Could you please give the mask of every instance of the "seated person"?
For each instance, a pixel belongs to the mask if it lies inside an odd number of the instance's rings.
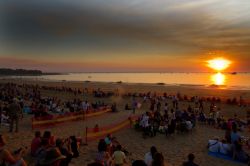
[[[104,165],[110,165],[111,162],[111,158],[108,152],[107,151],[107,145],[104,140],[105,139],[101,139],[98,144],[98,153],[95,160],[96,162],[101,164]]]
[[[144,160],[147,166],[151,166],[152,164],[153,158],[154,156],[157,152],[157,150],[155,146],[153,146],[150,148],[150,152],[147,152],[145,155],[145,159]]]
[[[35,153],[35,156],[36,164],[39,164],[41,160],[45,158],[46,152],[51,148],[53,147],[51,146],[48,139],[43,138],[42,137],[40,146]]]
[[[6,142],[5,137],[4,139],[3,135],[0,135],[0,165],[6,165],[6,164],[18,166],[27,166],[26,162],[22,159],[23,152],[25,152],[21,148],[15,152],[15,155],[13,155],[5,148]]]
[[[50,145],[53,146],[55,145],[55,138],[50,131],[45,131],[42,138],[44,139],[48,139]]]
[[[225,155],[230,155],[232,151],[232,147],[230,143],[229,145],[226,141],[227,140],[222,140],[220,143],[220,153],[221,153]]]
[[[57,148],[52,148],[47,151],[45,156],[39,163],[40,166],[60,166],[60,162],[67,157],[65,157],[65,156],[61,154],[60,150]]]
[[[71,148],[71,150],[73,154],[73,158],[75,158],[79,157],[79,148],[77,140],[75,136],[70,136]]]
[[[31,146],[31,155],[34,156],[35,156],[37,150],[40,148],[41,144],[41,132],[40,131],[36,131],[35,133],[35,137],[32,141]]]
[[[219,152],[220,144],[219,139],[217,138],[215,138],[210,140],[209,139],[207,147],[210,152]]]
[[[10,123],[9,117],[7,116],[5,112],[2,112],[0,119],[1,117],[1,124],[0,125],[9,126],[9,121]]]
[[[56,147],[60,150],[61,154],[65,156],[66,158],[61,160],[60,166],[68,166],[71,161],[71,160],[73,156],[73,154],[71,150],[71,141],[68,137],[66,140],[58,139],[56,141]]]
[[[193,155],[192,153],[188,155],[188,161],[183,163],[183,166],[198,166],[198,165],[194,163],[194,159],[195,159],[194,153]]]
[[[112,157],[114,161],[115,166],[121,166],[125,164],[126,162],[126,158],[125,153],[121,151],[122,149],[121,145],[119,145],[118,144],[117,149],[114,153]]]

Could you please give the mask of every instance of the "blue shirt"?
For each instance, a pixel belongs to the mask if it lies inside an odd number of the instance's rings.
[[[241,138],[239,134],[237,132],[235,133],[236,132],[231,132],[231,142],[234,143],[234,142],[239,140]]]

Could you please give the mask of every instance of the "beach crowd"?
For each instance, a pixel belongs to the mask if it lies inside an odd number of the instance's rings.
[[[132,98],[131,104],[125,104],[125,110],[131,110],[134,115],[137,109],[147,102],[150,105],[147,111],[139,116],[134,124],[134,128],[143,132],[143,138],[151,137],[155,137],[158,133],[170,136],[177,132],[191,132],[199,122],[225,131],[225,138],[222,139],[216,138],[209,139],[207,148],[209,152],[224,154],[235,160],[248,163],[250,158],[243,148],[243,145],[248,144],[248,140],[238,133],[242,130],[247,123],[237,118],[236,114],[231,118],[226,119],[221,113],[220,108],[215,104],[222,101],[218,98],[207,98],[195,96],[191,97],[178,93],[175,95],[168,95],[165,93],[159,96],[150,92],[142,94],[132,93],[125,94],[121,97],[128,98]],[[26,84],[20,85],[9,83],[6,84],[0,84],[0,126],[5,125],[9,126],[9,132],[19,132],[19,121],[27,114],[33,114],[35,118],[48,117],[52,117],[58,114],[65,114],[75,112],[86,112],[92,110],[96,110],[108,106],[100,99],[112,96],[119,96],[118,90],[111,92],[105,92],[99,89],[91,91],[90,93],[88,89],[76,89],[61,87],[59,88]],[[5,147],[7,143],[4,135],[0,134],[0,166],[10,165],[17,166],[26,166],[27,164],[22,156],[29,154],[33,157],[36,166],[68,166],[72,159],[80,156],[79,147],[82,143],[82,139],[72,135],[67,138],[58,138],[49,131],[44,131],[43,135],[40,131],[36,131],[34,138],[31,142],[30,147],[22,147],[12,152]],[[166,166],[163,154],[156,149],[153,145],[148,152],[145,152],[145,160],[135,160],[129,159],[130,154],[124,146],[119,143],[117,139],[110,134],[104,138],[99,140],[96,156],[93,163],[87,164],[90,166],[98,165],[107,166],[119,166],[131,164],[134,166]],[[90,103],[86,100],[81,100],[76,98],[64,101],[59,98],[53,97],[43,96],[41,90],[50,90],[71,93],[75,95],[83,95],[90,94],[99,100]],[[183,163],[183,166],[199,166],[194,163],[195,154],[189,153],[187,161]],[[210,109],[207,115],[204,110],[204,103],[210,102]],[[189,101],[190,103],[186,109],[180,106],[180,101]],[[243,101],[231,100],[227,100],[228,104],[237,104],[242,105]],[[111,107],[114,112],[118,111],[114,102]],[[141,99],[141,103],[136,100]]]

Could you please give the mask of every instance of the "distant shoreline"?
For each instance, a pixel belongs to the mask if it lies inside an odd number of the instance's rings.
[[[16,76],[39,76],[54,75],[66,75],[66,73],[49,73],[35,74],[4,74],[0,73],[0,77]]]
[[[36,76],[51,75],[60,75],[63,73],[57,73],[55,72],[51,73],[47,72],[43,72],[40,70],[34,70],[20,69],[16,69],[4,68],[0,68],[0,77],[3,76],[1,77],[8,76]]]

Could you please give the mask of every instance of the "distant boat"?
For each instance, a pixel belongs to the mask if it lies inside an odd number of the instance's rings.
[[[230,74],[235,75],[237,74],[237,72],[233,72]]]

